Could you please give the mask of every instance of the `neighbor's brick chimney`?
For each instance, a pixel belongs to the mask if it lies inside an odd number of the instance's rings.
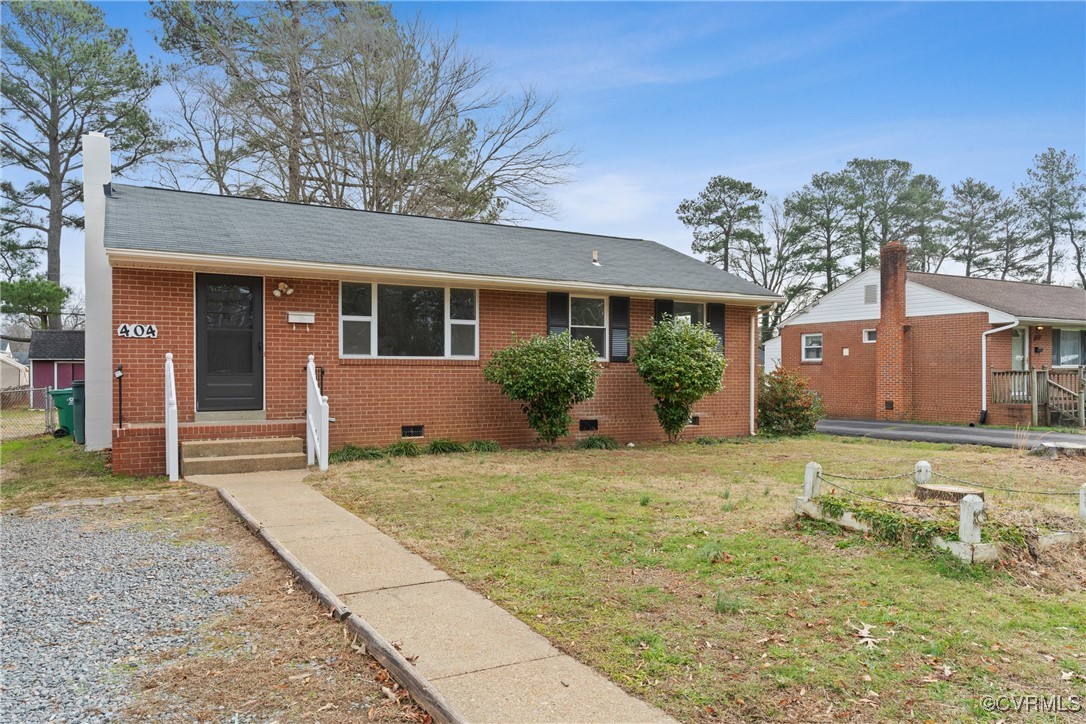
[[[875,420],[901,420],[907,418],[909,396],[906,381],[906,285],[907,253],[905,245],[898,241],[893,241],[881,248],[880,277],[880,320],[877,326],[875,400]]]

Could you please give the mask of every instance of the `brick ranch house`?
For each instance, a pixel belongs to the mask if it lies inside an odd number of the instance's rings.
[[[695,407],[698,435],[735,436],[754,434],[754,359],[757,307],[779,301],[771,292],[652,241],[340,209],[111,184],[108,138],[92,135],[84,138],[87,307],[87,446],[92,449],[112,448],[114,470],[129,473],[162,473],[165,465],[164,355],[172,352],[178,397],[179,441],[304,437],[309,354],[322,371],[322,392],[329,398],[331,450],[347,443],[384,445],[405,438],[493,439],[507,446],[528,445],[535,439],[519,407],[482,379],[482,370],[493,352],[519,338],[565,330],[594,341],[604,366],[594,399],[575,407],[575,436],[597,431],[624,441],[663,440],[650,395],[629,360],[629,338],[646,333],[657,316],[667,311],[706,325],[720,336],[729,362],[722,390]]]
[[[779,338],[767,344],[767,353],[784,367],[808,377],[821,396],[828,416],[836,418],[998,424],[1075,424],[1086,369],[1086,289],[1050,285],[906,272],[906,246],[894,241],[881,249],[881,268],[864,271],[782,323]],[[1038,421],[1033,421],[1033,391],[1038,394]]]

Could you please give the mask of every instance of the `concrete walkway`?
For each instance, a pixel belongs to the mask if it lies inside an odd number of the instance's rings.
[[[590,668],[559,652],[550,642],[513,616],[303,483],[304,471],[188,477],[190,481],[215,487],[232,506],[280,544],[344,603],[350,612],[362,618],[386,640],[396,642],[403,655],[465,722],[649,722],[674,721],[661,711],[633,697]]]
[[[1061,433],[1048,431],[983,427],[929,425],[925,424],[826,419],[816,423],[818,432],[835,435],[867,437],[881,439],[960,444],[972,444],[998,447],[1031,449],[1045,442],[1086,444],[1086,434]]]

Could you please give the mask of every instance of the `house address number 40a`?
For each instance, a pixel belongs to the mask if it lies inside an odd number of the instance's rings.
[[[117,333],[119,337],[132,338],[145,338],[156,339],[158,336],[158,331],[156,325],[152,324],[135,324],[125,323],[118,326]]]

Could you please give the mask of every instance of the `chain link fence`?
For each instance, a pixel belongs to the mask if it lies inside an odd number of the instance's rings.
[[[48,388],[28,388],[0,389],[0,436],[5,440],[34,436],[53,432],[56,428],[56,417],[52,399]]]

